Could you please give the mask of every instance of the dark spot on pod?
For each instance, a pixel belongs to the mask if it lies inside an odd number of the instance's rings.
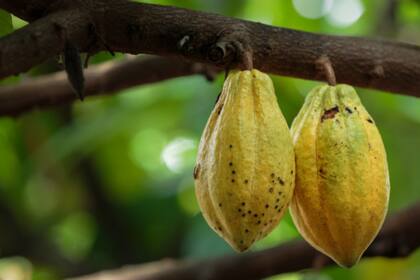
[[[280,195],[283,193],[281,191],[277,193]]]
[[[263,214],[262,212],[261,216],[265,216],[264,212]]]
[[[281,200],[278,198],[277,197],[276,202],[279,202]]]
[[[280,208],[276,211],[279,212],[283,209]]]
[[[324,112],[322,116],[321,117],[321,122],[322,122],[327,119],[331,119],[335,117],[335,115],[339,112],[339,108],[340,107],[336,106],[330,109],[324,110]]]
[[[232,174],[235,174],[237,172],[234,170],[232,170]]]
[[[243,244],[245,242],[242,240],[240,240],[240,244]]]
[[[200,164],[197,164],[194,168],[193,174],[193,178],[196,179],[198,179],[200,170]]]
[[[271,219],[270,218],[269,223],[272,223],[274,221]]]
[[[252,239],[251,243],[252,241],[252,243],[255,242],[255,239]]]
[[[220,106],[217,113],[218,113],[219,116],[221,112],[223,108],[223,106],[225,104],[222,104],[224,103],[220,104]],[[219,100],[220,95],[220,93],[218,98]]]
[[[267,226],[267,223],[264,223],[264,226]]]
[[[273,181],[272,179],[272,183],[275,183],[274,179]]]
[[[245,233],[249,233],[249,230],[247,229],[245,229]]]
[[[229,148],[232,148],[234,146],[231,144],[230,143]]]
[[[265,208],[269,208],[269,205],[267,204],[266,203]]]
[[[253,212],[250,210],[248,210],[248,214],[251,214]]]
[[[247,178],[245,181],[244,179],[244,183],[247,184],[248,182]]]
[[[354,107],[354,110],[357,111],[357,107]]]
[[[354,113],[353,112],[350,108],[346,107],[345,106],[345,110],[350,114]]]
[[[231,182],[234,183],[235,181],[235,179],[232,179]]]
[[[366,120],[370,123],[372,123],[374,122],[370,119],[368,119]]]
[[[242,217],[245,217],[246,216],[245,212],[243,215],[242,213]]]
[[[293,174],[294,171],[292,169],[290,173]]]
[[[232,166],[234,164],[231,162],[229,162],[229,166]]]
[[[257,224],[261,224],[261,223],[260,219],[258,222],[257,220]]]
[[[254,214],[254,217],[258,217],[258,214]]]
[[[221,227],[218,227],[218,230],[223,231]]]
[[[222,203],[217,204],[220,206],[218,207],[222,207]]]
[[[260,231],[259,234],[262,235],[263,233],[264,232]]]
[[[277,209],[278,207],[278,205],[275,205],[274,209]]]
[[[326,175],[325,169],[324,171],[321,167],[319,170],[319,174],[321,178],[326,179],[327,176]]]
[[[273,193],[273,189],[274,190],[271,186],[268,191],[271,193]]]
[[[274,178],[275,174],[273,173],[272,172],[271,177]]]
[[[238,212],[241,212],[242,211],[241,208],[238,208]]]
[[[245,202],[242,202],[241,205],[244,206],[245,206]]]
[[[277,178],[279,183],[282,185],[284,185],[284,181],[279,177]]]

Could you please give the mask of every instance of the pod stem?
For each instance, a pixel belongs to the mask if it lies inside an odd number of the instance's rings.
[[[247,71],[248,70],[252,70],[253,68],[253,55],[251,50],[247,50],[243,52],[242,56],[243,64]]]
[[[330,61],[329,57],[324,55],[325,56],[321,56],[316,62],[316,66],[319,71],[322,72],[322,73],[326,79],[329,85],[334,86],[337,84],[335,72],[333,68],[331,60]]]

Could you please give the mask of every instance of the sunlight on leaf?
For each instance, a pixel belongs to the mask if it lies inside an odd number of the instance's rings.
[[[164,162],[169,170],[175,173],[179,173],[183,171],[187,167],[191,167],[195,155],[197,150],[197,143],[193,139],[185,138],[176,138],[166,145],[162,151],[161,157]]]
[[[329,13],[333,5],[334,1],[335,0],[293,0],[293,4],[298,13],[304,17],[312,19],[320,18]]]
[[[335,26],[340,27],[347,27],[353,24],[361,17],[364,12],[364,8],[363,3],[359,0],[334,0],[334,4],[333,4],[329,14],[327,15],[327,19],[329,23]]]

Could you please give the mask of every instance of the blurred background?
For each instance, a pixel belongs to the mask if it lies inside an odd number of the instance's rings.
[[[85,101],[46,110],[29,112],[14,118],[6,117],[0,118],[0,279],[35,279],[50,280],[118,267],[122,265],[147,262],[164,258],[197,259],[233,253],[232,249],[208,227],[200,214],[195,198],[192,174],[199,138],[224,80],[221,74],[213,83],[200,76],[180,78],[152,85],[132,88],[113,96],[89,98]],[[420,44],[420,0],[198,0],[155,0],[146,2],[196,9],[296,29],[320,33],[388,38]],[[391,183],[390,213],[419,201],[420,135],[420,99],[359,88],[360,97],[375,120],[382,134],[388,154]],[[268,278],[272,280],[332,279],[420,279],[420,250],[407,259],[391,260],[376,258],[362,261],[352,269],[328,268],[315,272],[296,273]],[[303,102],[306,92],[319,83],[284,77],[273,76],[281,109],[290,124]],[[257,243],[253,250],[267,248],[295,238],[300,238],[288,215],[266,239]],[[59,70],[56,61],[51,60],[24,74],[2,80],[0,85],[8,85]],[[0,10],[0,37],[21,27],[27,23]],[[99,63],[112,59],[125,59],[124,53],[112,57],[106,53],[100,53],[91,58],[91,63]]]

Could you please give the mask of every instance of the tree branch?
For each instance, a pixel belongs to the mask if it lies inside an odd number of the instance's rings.
[[[204,74],[209,80],[220,70],[217,68],[197,63],[191,63],[174,59],[154,57],[140,57],[138,58],[129,58],[122,61],[111,61],[96,66],[92,66],[85,71],[85,96],[113,93],[128,87],[162,81],[167,79],[196,74]],[[7,86],[0,87],[0,115],[16,115],[22,112],[35,108],[40,108],[73,102],[78,99],[70,85],[64,72],[61,72],[29,80],[17,85]]]
[[[316,251],[304,241],[291,241],[270,249],[254,252],[221,257],[200,261],[191,262],[166,260],[145,265],[126,267],[118,270],[99,273],[75,279],[73,280],[97,280],[101,279],[116,280],[169,280],[176,279],[191,280],[212,279],[223,280],[235,279],[254,280],[278,274],[298,271],[303,269],[314,268],[318,269],[332,263],[328,258]],[[420,203],[417,203],[387,219],[381,232],[365,253],[364,258],[380,256],[395,258],[408,256],[420,246],[420,229],[418,225],[420,221]]]
[[[0,8],[6,10],[22,19],[28,21],[32,21],[37,19],[45,15],[46,11],[51,4],[59,0],[12,0],[14,1],[8,0],[0,0]]]
[[[314,34],[206,13],[171,7],[131,2],[123,0],[80,0],[67,2],[66,8],[53,9],[50,14],[11,34],[0,39],[0,78],[26,71],[31,67],[62,51],[65,40],[70,40],[82,51],[92,52],[109,48],[114,51],[133,53],[147,53],[165,56],[182,56],[193,61],[216,65],[220,67],[234,67],[245,68],[251,65],[265,72],[308,79],[325,80],[323,73],[317,69],[316,62],[319,58],[325,56],[329,58],[335,71],[338,82],[420,97],[420,47],[415,45],[362,38]]]

